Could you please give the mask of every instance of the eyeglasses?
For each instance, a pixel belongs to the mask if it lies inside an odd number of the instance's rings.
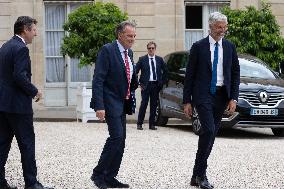
[[[146,49],[151,50],[155,49],[155,47],[149,47]]]

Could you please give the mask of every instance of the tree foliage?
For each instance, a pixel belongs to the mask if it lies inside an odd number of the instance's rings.
[[[98,3],[86,4],[81,6],[73,12],[68,15],[68,21],[63,25],[64,30],[68,32],[68,35],[63,38],[63,43],[61,49],[63,55],[67,55],[73,58],[80,58],[80,66],[90,65],[95,62],[98,51],[105,43],[109,43],[115,39],[115,28],[117,24],[128,19],[127,13],[123,13],[115,4],[111,3],[106,3],[96,2]]]
[[[281,35],[279,26],[276,21],[275,16],[273,15],[269,4],[263,1],[262,0],[262,5],[260,10],[256,10],[256,8],[252,6],[246,7],[246,10],[233,10],[226,6],[222,11],[228,18],[229,27],[228,34],[227,38],[235,44],[238,52],[250,54],[255,56],[261,59],[271,66],[273,69],[277,69],[279,63],[284,61],[284,39]]]

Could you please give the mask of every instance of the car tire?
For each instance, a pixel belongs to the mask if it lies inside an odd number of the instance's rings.
[[[193,107],[192,118],[192,127],[193,131],[196,135],[200,135],[202,129],[200,121],[199,116],[195,107]]]
[[[278,128],[271,128],[274,135],[278,137],[284,137],[284,129]]]
[[[165,126],[168,122],[168,117],[163,116],[161,112],[161,108],[160,101],[158,101],[157,109],[156,110],[155,121],[154,121],[156,126]]]

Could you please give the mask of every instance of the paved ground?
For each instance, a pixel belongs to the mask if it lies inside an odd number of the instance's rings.
[[[118,176],[119,180],[130,184],[131,188],[140,189],[187,189],[194,188],[189,185],[195,154],[197,141],[198,137],[194,135],[189,127],[176,125],[162,128],[160,126],[157,131],[153,131],[146,129],[142,131],[136,130],[136,125],[132,124],[127,126],[127,142],[126,149],[121,169]],[[214,184],[216,189],[284,189],[284,152],[283,143],[284,139],[274,137],[269,129],[250,129],[247,130],[223,131],[218,137],[209,161],[208,178]],[[38,177],[40,181],[46,185],[52,186],[58,189],[87,189],[96,188],[89,178],[90,178],[93,168],[96,164],[107,135],[107,130],[105,124],[91,123],[86,124],[73,122],[35,122],[36,142],[36,155],[38,167]],[[20,155],[15,141],[14,141],[6,167],[6,175],[8,182],[23,188],[23,182]]]

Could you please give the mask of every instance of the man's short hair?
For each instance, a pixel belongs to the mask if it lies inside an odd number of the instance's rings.
[[[134,28],[136,28],[136,23],[129,21],[124,21],[120,23],[119,23],[116,28],[115,32],[115,36],[117,40],[118,38],[118,34],[124,32],[126,26],[130,26]]]
[[[14,25],[14,34],[18,34],[18,35],[22,33],[23,33],[23,32],[26,26],[29,30],[31,30],[32,24],[37,24],[37,23],[36,19],[32,18],[28,16],[19,16]]]
[[[214,23],[214,22],[221,21],[225,21],[227,24],[227,17],[223,14],[219,12],[214,12],[210,14],[209,19],[209,23],[210,25]]]
[[[155,46],[155,50],[157,46],[155,42],[154,41],[150,41],[147,45],[147,48],[151,45],[153,44]]]

